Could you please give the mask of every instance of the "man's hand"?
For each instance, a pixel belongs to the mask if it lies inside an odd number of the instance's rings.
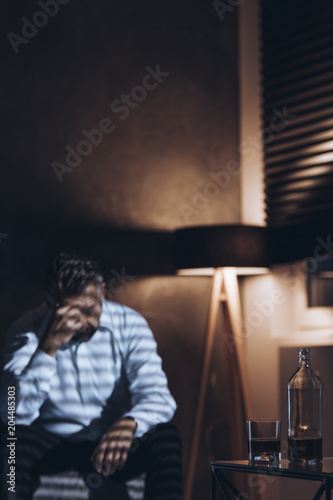
[[[71,340],[72,337],[81,329],[82,325],[80,310],[78,308],[68,305],[55,309],[54,317],[48,332],[44,339],[41,342],[39,348],[54,358],[58,348],[65,343]]]
[[[126,417],[118,420],[104,435],[91,456],[91,460],[97,472],[107,476],[114,473],[118,469],[120,470],[125,465],[132,443],[133,435],[137,425],[135,420]]]
[[[101,298],[98,294],[96,287],[92,285],[88,285],[81,295],[64,299],[63,304],[59,305],[55,310],[52,322],[46,335],[39,345],[40,349],[55,358],[58,347],[68,342],[77,334],[78,340],[83,341],[89,340],[98,327],[102,306]]]

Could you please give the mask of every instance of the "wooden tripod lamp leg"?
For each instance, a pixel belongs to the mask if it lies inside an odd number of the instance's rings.
[[[202,424],[203,410],[206,396],[210,365],[213,346],[216,330],[220,301],[220,297],[223,279],[223,271],[219,269],[214,272],[213,279],[212,292],[210,301],[208,321],[205,339],[204,354],[197,404],[193,432],[191,442],[189,462],[187,476],[185,485],[184,500],[191,500],[197,456]]]
[[[197,404],[190,449],[189,462],[184,494],[184,500],[191,500],[197,457],[202,425],[203,413],[208,383],[212,353],[221,301],[225,302],[227,307],[231,329],[231,334],[233,335],[236,352],[237,363],[240,375],[241,390],[243,395],[246,420],[252,418],[252,409],[249,384],[246,369],[244,346],[244,342],[242,339],[242,321],[240,301],[236,270],[232,268],[219,268],[214,271],[207,327],[205,338],[204,353]]]
[[[245,348],[245,336],[243,335],[242,322],[242,318],[240,298],[236,269],[232,268],[225,268],[223,272],[223,282],[225,294],[225,300],[227,308],[233,341],[236,353],[236,365],[235,369],[239,371],[240,388],[242,392],[244,408],[245,419],[249,420],[253,419],[253,413],[251,393],[246,363]],[[260,490],[254,496],[260,500],[267,500],[267,492]]]
[[[245,413],[245,417],[249,420],[253,418],[251,395],[248,375],[247,373],[245,353],[245,340],[242,329],[242,317],[238,281],[236,271],[234,268],[225,268],[223,272],[224,278],[224,285],[226,297],[226,303],[229,315],[231,330],[234,340],[234,344],[236,352],[236,357],[238,361],[238,366],[240,374],[241,388],[243,393]]]

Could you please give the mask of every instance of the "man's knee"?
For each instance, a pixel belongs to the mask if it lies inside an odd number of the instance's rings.
[[[173,448],[178,451],[176,452],[181,454],[181,439],[179,431],[177,427],[172,423],[168,422],[158,424],[142,436],[134,439],[131,447],[130,452],[134,452],[141,446],[158,448],[160,450]]]
[[[174,454],[179,455],[181,454],[181,439],[180,434],[178,429],[173,423],[168,422],[159,424],[157,426],[150,430],[148,434],[151,447],[160,453]]]

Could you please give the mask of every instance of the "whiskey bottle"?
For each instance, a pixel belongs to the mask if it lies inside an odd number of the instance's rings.
[[[288,382],[288,457],[290,461],[305,462],[303,463],[313,464],[322,459],[322,399],[321,382],[319,378],[313,371],[310,364],[310,348],[299,348],[299,364],[298,369]]]

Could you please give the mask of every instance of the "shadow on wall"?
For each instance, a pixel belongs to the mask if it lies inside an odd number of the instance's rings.
[[[1,86],[0,104],[6,121],[6,128],[1,139],[4,170],[3,186],[9,196],[0,198],[9,221],[24,220],[30,227],[37,218],[58,226],[63,221],[158,229],[170,229],[187,224],[238,222],[240,217],[239,188],[239,168],[233,164],[232,175],[226,171],[238,158],[238,110],[237,9],[233,8],[222,22],[211,3],[200,0],[188,2],[103,0],[95,4],[75,0],[58,2],[59,9],[43,26],[43,0],[37,3],[7,2],[2,21],[4,36],[1,51],[6,70]]]

